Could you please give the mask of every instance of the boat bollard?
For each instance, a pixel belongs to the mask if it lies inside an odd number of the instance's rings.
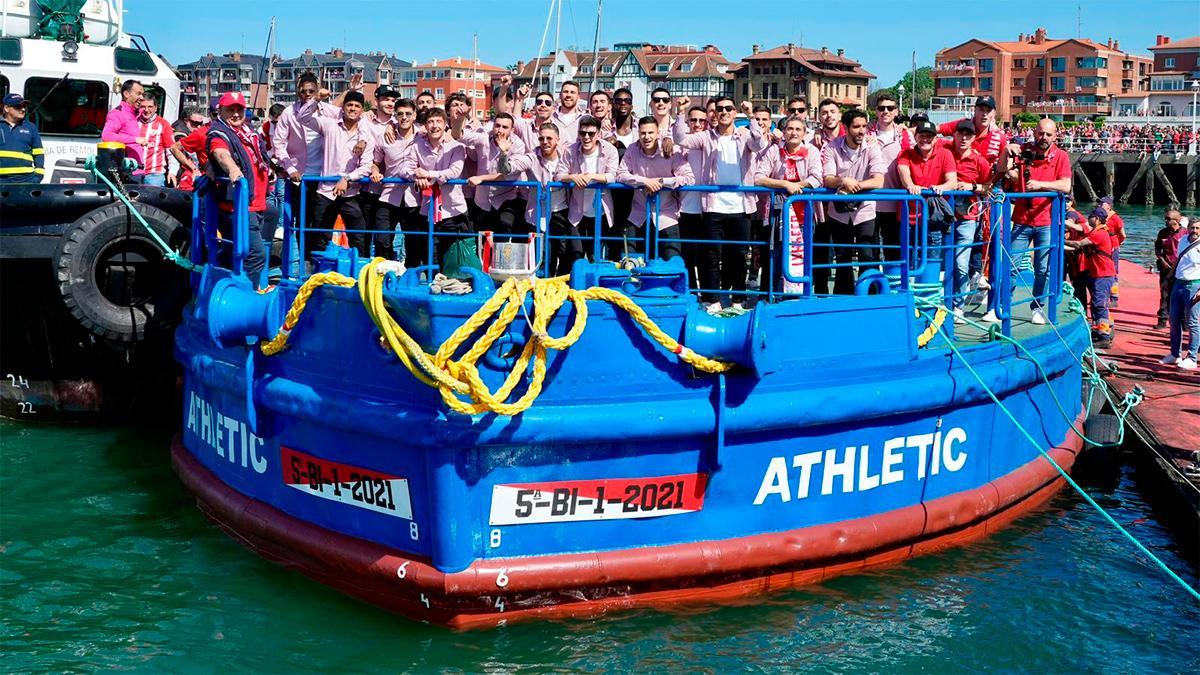
[[[243,276],[231,276],[215,281],[207,305],[209,335],[217,346],[226,347],[245,344],[245,339],[253,337],[268,339],[272,338],[283,323],[284,313],[282,294],[278,290],[260,294],[253,286],[249,279]]]

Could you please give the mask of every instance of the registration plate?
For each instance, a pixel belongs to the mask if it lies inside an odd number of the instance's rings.
[[[286,447],[281,447],[281,456],[285,485],[310,495],[391,516],[412,520],[412,509],[407,479],[371,470],[326,460]]]
[[[502,525],[644,518],[677,515],[701,511],[708,474],[684,474],[670,476],[587,480],[494,485],[489,519],[490,525]]]

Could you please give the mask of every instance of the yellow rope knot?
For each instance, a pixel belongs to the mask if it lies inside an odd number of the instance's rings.
[[[267,356],[275,355],[285,350],[290,334],[302,315],[313,292],[322,285],[334,285],[344,287],[350,287],[356,284],[354,279],[335,272],[326,272],[313,275],[302,285],[288,312],[280,329],[272,340],[260,344],[260,351]]]
[[[918,348],[925,347],[940,330],[948,314],[944,307],[939,307],[931,321],[930,325],[918,336],[917,341]],[[921,318],[921,312],[915,309],[916,318]]]

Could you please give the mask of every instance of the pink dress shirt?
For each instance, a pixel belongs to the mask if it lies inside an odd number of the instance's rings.
[[[387,143],[384,139],[377,142],[374,149],[374,163],[378,165],[385,178],[401,178],[400,171],[404,157],[419,135],[415,132],[407,139],[398,136],[393,142]],[[380,200],[394,206],[405,206],[414,207],[419,206],[415,187],[410,184],[385,183],[381,185]]]
[[[480,128],[464,135],[461,141],[465,147],[469,156],[474,158],[477,167],[474,175],[482,175],[500,172],[500,149],[494,142],[491,131]],[[479,208],[485,211],[494,211],[507,201],[521,197],[517,187],[491,187],[484,185],[475,189],[474,201]],[[530,168],[532,161],[523,142],[515,135],[510,135],[511,146],[508,151],[509,172],[503,176],[500,180],[518,180],[523,172]]]
[[[686,117],[682,115],[677,118],[672,130],[675,144],[687,149],[689,153],[700,153],[700,172],[694,177],[699,185],[717,185],[717,146],[719,135],[715,129],[694,133],[687,133]],[[754,155],[768,147],[768,141],[756,124],[751,124],[747,127],[734,129],[734,137],[738,147],[742,185],[754,185]],[[742,193],[744,213],[749,214],[755,213],[757,208],[757,195],[750,193]],[[705,193],[702,204],[705,211],[710,210],[715,193]]]
[[[558,107],[552,112],[550,120],[559,128],[560,135],[559,142],[560,149],[576,142],[578,138],[578,122],[583,113],[578,105],[572,113],[564,113]]]
[[[619,162],[617,149],[612,144],[602,140],[597,140],[598,147],[596,151],[600,154],[597,173],[605,175],[604,182],[615,182]],[[567,175],[583,173],[585,157],[580,148],[580,144],[577,142],[570,145],[563,154],[556,180],[562,180]],[[594,199],[594,190],[586,188],[572,188],[569,204],[568,218],[572,224],[578,225],[585,216],[585,199]],[[611,191],[604,190],[602,199],[603,205],[603,215],[607,217],[610,227],[613,223]]]
[[[617,182],[641,187],[647,178],[663,179],[670,178],[671,187],[695,184],[691,167],[681,149],[675,148],[670,157],[663,157],[661,144],[655,146],[654,152],[647,156],[639,141],[625,151],[617,173]],[[657,224],[658,230],[678,224],[680,209],[680,197],[684,194],[673,190],[661,190],[657,193],[659,200],[659,218]],[[646,221],[647,196],[644,190],[635,190],[633,198],[629,221],[639,226]]]
[[[329,176],[340,176],[350,182],[343,196],[348,198],[357,195],[361,185],[358,181],[371,173],[375,142],[374,137],[361,121],[351,130],[347,129],[342,119],[316,115],[302,115],[301,120],[304,125],[317,131],[323,138],[324,157],[320,175]],[[333,192],[336,182],[320,182],[317,193],[329,199],[335,199]]]
[[[319,106],[322,116],[336,119],[340,114],[340,109],[330,104],[311,102],[302,108],[298,101],[284,109],[279,118],[272,128],[271,147],[277,162],[287,174],[293,169],[302,174],[315,172],[319,167],[313,167],[310,172],[306,165],[308,152],[304,125],[300,118],[301,110],[310,116],[314,109]]]
[[[552,159],[545,158],[539,149],[530,155],[532,161],[530,167],[525,172],[523,180],[544,183],[556,181],[558,176],[563,175],[558,169],[563,166],[564,158],[562,152],[558,152],[556,157]],[[543,214],[545,221],[549,218],[555,210],[565,210],[567,206],[569,188],[556,188],[551,191],[548,206],[549,212]],[[525,197],[528,201],[525,216],[527,222],[535,225],[537,230],[541,232],[546,232],[546,222],[537,222],[537,212],[536,193],[525,187]],[[559,208],[555,209],[557,201]]]
[[[465,147],[460,143],[450,138],[448,133],[443,137],[440,147],[433,147],[425,134],[419,135],[409,146],[400,166],[400,177],[410,180],[416,180],[415,170],[421,168],[430,173],[435,183],[433,194],[437,208],[434,218],[435,222],[456,216],[463,215],[467,212],[466,201],[461,185],[446,185],[447,180],[462,178],[465,159]],[[421,195],[421,214],[429,216],[429,195]]]

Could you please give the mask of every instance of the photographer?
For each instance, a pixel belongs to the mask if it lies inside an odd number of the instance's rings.
[[[1056,145],[1057,125],[1052,119],[1041,119],[1035,131],[1033,142],[1020,145],[1009,145],[1008,150],[1012,167],[1006,175],[1017,192],[1056,192],[1069,193],[1071,189],[1072,170],[1068,154]],[[1046,324],[1046,317],[1038,300],[1045,294],[1049,274],[1050,246],[1052,234],[1050,229],[1054,200],[1049,197],[1014,199],[1012,218],[1013,227],[1009,247],[1013,254],[1012,275],[1016,275],[1030,250],[1034,248],[1034,277],[1031,322],[1035,324]],[[984,320],[996,320],[994,312],[989,312]]]

